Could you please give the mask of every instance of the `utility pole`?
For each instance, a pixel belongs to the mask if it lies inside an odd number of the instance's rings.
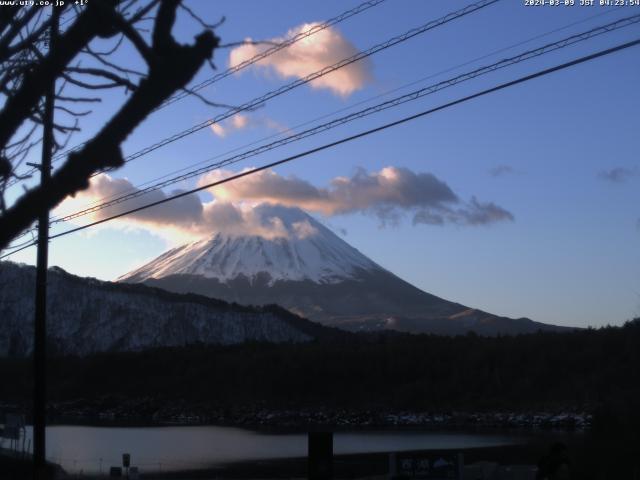
[[[33,446],[34,480],[42,480],[46,478],[46,442],[45,438],[46,418],[46,323],[49,217],[48,208],[43,207],[38,220],[38,236],[35,304],[34,335],[34,388],[33,421]],[[46,188],[51,176],[51,165],[54,142],[54,113],[55,85],[54,81],[45,97],[43,117],[43,131],[42,154],[40,169],[42,189]],[[59,13],[58,8],[52,5],[51,22],[49,41],[49,52],[53,50],[58,31]]]

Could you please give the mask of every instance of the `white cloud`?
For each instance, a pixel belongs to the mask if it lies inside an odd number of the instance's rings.
[[[227,134],[227,129],[224,128],[221,123],[215,123],[210,126],[210,127],[213,133],[222,138],[224,138]]]
[[[416,173],[406,168],[386,167],[377,172],[368,172],[361,168],[356,170],[351,177],[335,177],[325,189],[293,176],[284,177],[271,170],[263,171],[208,189],[215,199],[204,202],[198,194],[189,194],[172,201],[133,213],[109,223],[125,229],[140,228],[152,231],[173,243],[181,243],[211,235],[218,231],[233,235],[256,235],[268,238],[290,237],[305,238],[315,235],[316,229],[307,221],[295,222],[287,226],[277,215],[258,214],[255,205],[272,204],[299,208],[326,216],[354,213],[373,215],[384,225],[396,225],[406,217],[410,217],[413,225],[424,224],[438,225],[451,224],[475,226],[513,220],[512,214],[491,202],[480,202],[474,196],[467,202],[462,201],[447,184],[430,173]],[[90,188],[64,201],[57,211],[74,211],[92,202],[134,191],[135,187],[127,179],[115,179],[105,173],[91,179]],[[158,201],[181,192],[177,190],[167,194],[158,189],[128,201],[89,214],[89,220],[100,220],[149,203]],[[232,176],[234,171],[215,171],[201,177],[198,183],[202,186]]]
[[[210,192],[217,198],[230,202],[265,202],[300,208],[328,216],[358,212],[375,215],[383,225],[396,225],[407,214],[413,215],[413,224],[437,224],[452,223],[466,225],[478,225],[513,219],[512,214],[493,203],[481,203],[474,196],[469,202],[462,202],[447,184],[430,173],[416,173],[406,168],[386,167],[377,172],[368,172],[359,167],[351,177],[335,177],[327,188],[319,188],[306,181],[293,176],[284,177],[271,170],[266,170],[211,188]],[[204,175],[199,181],[199,186],[213,183],[233,175],[232,171],[218,170]]]
[[[302,239],[316,235],[319,231],[307,220],[296,222],[295,221],[292,225],[294,231],[297,237],[298,238]]]
[[[234,128],[239,129],[245,128],[249,123],[248,117],[246,115],[240,114],[235,114],[231,119],[231,124],[232,124]]]
[[[245,128],[250,124],[249,119],[245,114],[237,113],[227,120],[223,122],[219,122],[213,123],[210,127],[214,134],[222,138],[226,137],[228,133],[236,130],[240,130]]]
[[[291,131],[287,127],[272,119],[265,116],[251,116],[239,113],[224,121],[215,123],[210,126],[211,129],[214,134],[222,138],[226,137],[230,133],[248,128],[257,127],[262,127],[282,133]]]
[[[329,27],[300,40],[288,47],[266,57],[255,64],[260,67],[273,69],[276,73],[285,78],[293,77],[298,78],[303,78],[314,72],[359,53],[356,47],[334,28]],[[372,79],[372,68],[370,60],[365,58],[312,81],[311,86],[315,88],[325,88],[343,97],[347,96],[360,89]],[[270,45],[256,45],[246,44],[235,48],[230,53],[230,68],[235,66],[270,48]],[[317,27],[320,23],[315,22],[303,24],[288,31],[284,38],[273,38],[271,42],[281,42]]]
[[[280,218],[257,216],[251,205],[237,205],[219,200],[203,202],[197,194],[190,194],[183,197],[110,221],[109,225],[123,229],[140,228],[151,231],[172,243],[181,243],[211,235],[217,231],[240,235],[257,235],[267,238],[286,237],[292,234],[284,226]],[[137,190],[127,179],[115,179],[106,174],[101,174],[91,179],[89,189],[78,193],[74,198],[69,197],[57,208],[56,213],[74,211],[96,201],[119,194]],[[103,219],[146,204],[167,198],[165,193],[159,190],[139,196],[134,199],[96,211],[85,217],[92,221]],[[170,193],[170,195],[181,192],[177,190]]]

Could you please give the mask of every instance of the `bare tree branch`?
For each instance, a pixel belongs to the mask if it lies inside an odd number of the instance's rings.
[[[161,0],[157,15],[153,33],[152,36],[152,44],[153,50],[162,53],[171,51],[176,45],[172,38],[171,31],[175,21],[177,8],[180,3],[180,0]]]
[[[31,69],[26,72],[19,88],[13,95],[8,98],[4,107],[0,112],[0,145],[5,145],[16,131],[22,122],[33,109],[44,94],[46,89],[62,72],[67,65],[93,37],[104,31],[103,23],[104,19],[103,11],[108,7],[114,8],[115,0],[108,1],[104,0],[90,3],[74,24],[62,35],[57,39],[56,50],[52,51]]]
[[[207,105],[212,107],[229,109],[237,109],[240,107],[221,103],[215,102],[209,100],[205,97],[194,90],[185,87],[181,89],[187,93],[194,96]],[[252,109],[247,109],[247,111],[254,110]]]
[[[126,35],[122,34],[118,36],[118,40],[116,41],[115,45],[108,50],[100,52],[98,52],[94,50],[93,53],[99,56],[109,56],[116,52],[123,42],[125,36]]]
[[[114,82],[97,84],[93,84],[82,81],[72,77],[63,72],[60,76],[72,84],[86,89],[97,90],[116,88],[126,86],[119,82]]]
[[[117,84],[126,88],[130,90],[136,90],[138,86],[134,84],[127,79],[106,70],[94,68],[68,67],[67,66],[66,71],[76,73],[93,76],[97,76],[111,80],[115,84]],[[71,82],[72,77],[65,74],[64,78]]]
[[[142,77],[146,75],[145,73],[135,70],[127,68],[122,67],[114,63],[109,61],[104,58],[105,55],[96,53],[88,46],[84,51],[99,62],[107,67],[111,68],[125,74],[137,75]]]
[[[17,13],[21,11],[20,6],[16,5],[10,5],[6,8],[0,9],[0,33],[2,33],[13,21]]]
[[[0,39],[0,61],[4,61],[9,55],[9,47],[12,41],[17,37],[20,30],[24,28],[34,16],[38,13],[38,9],[32,8],[28,9],[23,9],[23,15],[17,18],[13,17],[9,22],[10,26],[8,30]]]
[[[72,110],[60,105],[56,105],[54,108],[58,110],[62,111],[76,117],[80,117],[89,115],[91,112],[90,110],[84,111],[79,112]]]
[[[131,18],[127,18],[127,23],[134,24],[145,17],[151,10],[157,6],[160,0],[152,0],[146,5],[137,11]]]
[[[118,15],[119,19],[117,21],[123,33],[135,47],[139,53],[145,60],[148,65],[154,62],[153,56],[153,52],[139,33],[131,24]]]
[[[50,27],[51,22],[47,21],[40,24],[40,26],[35,30],[27,36],[23,38],[20,42],[11,45],[7,47],[4,51],[0,50],[0,61],[6,56],[7,59],[12,55],[22,50],[27,46],[32,44],[38,40]]]
[[[180,0],[160,0],[154,27],[151,46],[145,45],[143,56],[149,67],[147,76],[141,79],[137,87],[118,111],[102,128],[99,132],[79,149],[69,154],[64,164],[56,170],[46,188],[39,186],[27,191],[11,206],[0,215],[0,249],[5,248],[13,238],[31,225],[41,211],[53,208],[65,198],[89,186],[89,179],[94,173],[110,168],[116,168],[125,163],[119,146],[145,118],[176,91],[185,87],[210,56],[219,43],[219,39],[208,29],[197,36],[193,45],[181,45],[174,40],[171,34]],[[50,52],[34,69],[46,80],[51,82],[60,76],[76,84],[80,82],[63,72],[70,62],[95,36],[124,33],[140,52],[139,47],[125,31],[127,25],[131,26],[114,7],[116,0],[97,0],[93,4],[102,3],[102,10],[86,8],[76,22],[56,44],[69,50]],[[0,145],[5,145],[21,122],[30,115],[35,122],[41,122],[37,108],[45,86],[30,94],[25,91],[25,84],[33,86],[33,72],[28,72],[17,93],[10,101],[20,96],[27,105],[6,104],[0,113]],[[84,69],[73,67],[77,70],[72,73],[102,76],[116,82],[114,76],[122,80],[117,74],[103,75],[103,69]],[[112,15],[112,20],[107,27],[95,25],[97,16],[104,18],[105,14]],[[56,124],[57,129],[66,133],[77,128]],[[79,41],[73,45],[69,42],[74,38]],[[112,7],[105,10],[104,5]],[[5,118],[10,122],[4,123]]]
[[[102,101],[102,99],[97,97],[71,97],[59,95],[56,95],[56,99],[61,101],[72,102],[81,102],[94,103],[98,103]]]
[[[190,8],[182,3],[181,2],[180,8],[187,12],[193,19],[206,29],[213,30],[219,27],[225,22],[226,19],[223,15],[221,18],[216,24],[208,24],[198,15]]]

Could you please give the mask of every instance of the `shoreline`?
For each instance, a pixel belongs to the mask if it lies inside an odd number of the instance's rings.
[[[324,406],[315,408],[308,407],[276,409],[259,406],[249,406],[230,408],[222,408],[205,404],[195,405],[172,401],[164,402],[157,399],[132,399],[110,398],[109,399],[87,400],[83,399],[65,402],[49,402],[47,415],[49,425],[62,424],[121,426],[125,427],[140,426],[188,426],[205,425],[260,429],[307,430],[327,428],[338,429],[401,428],[446,429],[516,429],[586,431],[590,430],[594,416],[587,411],[573,408],[551,410],[493,411],[453,411],[445,412],[423,411],[334,408]],[[29,410],[22,404],[0,402],[0,411],[24,412]]]
[[[166,417],[126,415],[53,415],[51,424],[66,424],[116,426],[130,427],[135,426],[215,426],[244,428],[262,430],[297,431],[304,430],[331,429],[336,431],[347,430],[391,429],[466,430],[473,429],[564,431],[564,432],[587,431],[591,428],[592,419],[591,415],[585,414],[562,413],[558,414],[541,412],[531,413],[498,412],[479,414],[456,413],[450,414],[409,413],[404,415],[371,413],[341,414],[328,414],[269,411],[248,415],[226,417],[222,416],[180,415]]]

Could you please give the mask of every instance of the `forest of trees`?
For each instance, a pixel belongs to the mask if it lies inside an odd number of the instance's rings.
[[[579,330],[571,333],[545,333],[487,338],[472,334],[454,337],[384,333],[378,334],[337,336],[307,344],[276,345],[270,344],[249,344],[227,347],[204,346],[125,353],[106,353],[83,358],[54,358],[49,361],[50,390],[49,399],[53,402],[82,398],[98,398],[106,396],[148,397],[204,402],[217,406],[260,405],[268,408],[335,407],[370,409],[407,409],[423,411],[552,410],[573,408],[591,411],[615,399],[640,398],[640,321],[636,320],[621,327]],[[29,359],[2,359],[0,363],[0,401],[29,400],[31,392],[31,364]]]

